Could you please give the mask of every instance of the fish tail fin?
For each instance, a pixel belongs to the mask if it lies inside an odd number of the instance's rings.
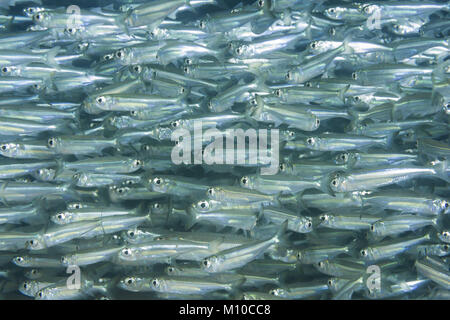
[[[435,171],[437,176],[448,183],[450,183],[450,178],[448,172],[448,160],[441,161],[437,160],[432,162],[431,161],[431,166]]]
[[[197,222],[196,219],[197,221],[195,214],[191,212],[189,211],[191,210],[187,210],[187,219],[184,226],[186,230],[188,230],[192,228]]]
[[[273,238],[274,243],[281,245],[285,242],[286,238],[286,234],[288,226],[288,220],[285,220],[281,225],[279,229]]]
[[[334,196],[334,194],[331,189],[330,186],[330,180],[328,175],[324,175],[321,179],[320,177],[318,189],[324,193]]]
[[[352,47],[351,48],[350,43],[352,39],[351,35],[349,35],[344,39],[343,43],[343,47],[344,49],[343,54],[350,54],[354,53],[354,51]]]
[[[345,102],[345,94],[348,89],[351,86],[349,85],[346,86],[339,90],[338,96],[340,100],[341,98],[342,102]]]
[[[57,61],[56,62],[56,57],[59,52],[60,48],[61,47],[57,46],[53,48],[52,48],[47,52],[46,57],[46,61],[50,66],[59,67],[59,65]]]

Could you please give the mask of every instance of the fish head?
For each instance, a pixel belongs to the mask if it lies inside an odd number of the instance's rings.
[[[53,223],[61,225],[67,224],[73,222],[74,217],[74,213],[69,211],[63,211],[51,216],[50,219]]]
[[[121,199],[125,197],[133,190],[128,187],[124,186],[116,187],[118,186],[110,186],[109,190],[110,197],[116,201]]]
[[[118,253],[118,257],[120,260],[129,261],[136,261],[138,258],[138,249],[134,248],[125,247]]]
[[[377,237],[381,237],[386,229],[386,226],[384,222],[382,221],[377,221],[371,225],[369,229],[370,231],[370,235],[374,237],[375,240]]]
[[[67,26],[64,30],[63,32],[67,37],[76,39],[82,35],[80,35],[83,30],[85,30],[86,29],[81,26],[82,25],[78,26],[74,25],[75,26]]]
[[[105,110],[106,107],[111,104],[113,99],[111,96],[103,95],[98,95],[92,100],[93,106],[93,107],[101,110]]]
[[[329,182],[329,186],[331,191],[335,193],[344,192],[347,190],[347,180],[343,172],[335,172],[330,175]]]
[[[218,201],[224,201],[225,199],[225,192],[222,188],[218,187],[209,187],[206,192],[208,199],[210,199]]]
[[[17,256],[12,259],[12,263],[13,263],[18,266],[23,267],[25,267],[29,265],[29,258],[25,256]]]
[[[167,285],[165,280],[164,279],[155,277],[155,278],[152,279],[150,283],[151,285],[152,290],[159,292],[163,292],[166,291]]]
[[[182,275],[182,269],[179,268],[174,266],[169,266],[165,268],[165,271],[167,275],[172,276]]]
[[[295,228],[298,232],[303,233],[308,233],[312,231],[313,231],[313,225],[312,218],[310,217],[304,217],[304,219],[301,219],[297,224]]]
[[[210,201],[208,200],[201,200],[199,201],[194,203],[189,207],[188,208],[188,212],[193,214],[198,213],[205,213],[210,211],[211,209]]]
[[[148,38],[151,40],[164,40],[169,38],[170,36],[168,31],[169,30],[156,27],[148,34]]]
[[[42,235],[36,235],[35,237],[31,239],[26,242],[26,248],[30,250],[41,250],[45,248],[46,248],[45,243],[45,241]]]
[[[376,250],[375,249],[371,247],[367,247],[360,250],[359,254],[361,259],[362,259],[365,261],[371,261],[375,260],[376,252]]]
[[[151,191],[163,193],[167,193],[171,184],[171,182],[168,178],[164,178],[159,176],[157,176],[153,178],[150,178],[148,182],[150,187]]]
[[[440,232],[439,231],[437,235],[440,240],[446,243],[450,243],[450,231],[448,230],[444,230]]]
[[[37,13],[40,12],[45,11],[45,8],[39,7],[25,7],[27,8],[23,8],[22,11],[25,16],[32,17]]]
[[[34,296],[39,290],[39,284],[37,281],[29,280],[25,280],[19,285],[18,290],[23,294],[30,297],[34,297]]]
[[[319,149],[321,141],[321,138],[317,136],[308,136],[306,137],[305,138],[305,144],[308,149],[316,150]]]
[[[219,257],[215,256],[211,256],[202,260],[202,269],[206,271],[207,272],[211,272],[211,273],[215,272],[219,272],[221,268],[220,269],[221,264],[221,260]]]
[[[310,53],[315,55],[329,51],[336,48],[339,44],[339,43],[331,41],[321,40],[315,40],[310,43],[308,49]]]
[[[437,199],[433,200],[433,211],[434,211],[438,214],[448,214],[450,211],[450,205],[448,200],[444,199]]]
[[[151,214],[164,214],[168,213],[169,208],[167,204],[165,204],[158,202],[153,202],[155,203],[151,204],[150,209]]]
[[[52,18],[52,14],[50,12],[46,11],[37,11],[32,17],[33,22],[37,25],[44,28],[47,28]]]
[[[0,154],[6,157],[14,157],[18,155],[21,148],[22,149],[24,148],[18,143],[5,143],[0,145]]]
[[[62,139],[59,137],[52,137],[47,140],[47,145],[49,149],[58,150],[62,145]]]
[[[332,224],[335,219],[333,215],[329,214],[321,214],[319,217],[320,225],[327,226],[333,225]]]
[[[63,266],[70,266],[77,265],[77,261],[75,253],[74,255],[66,255],[61,257],[60,261]]]
[[[133,53],[133,51],[129,48],[124,48],[117,50],[114,54],[114,60],[122,65],[126,66],[127,65],[132,65],[134,60]]]
[[[74,181],[76,186],[81,187],[87,187],[91,186],[91,183],[89,175],[86,173],[80,172],[76,172],[72,177],[73,181]]]
[[[255,178],[254,176],[250,176],[246,175],[247,176],[242,176],[240,180],[240,186],[244,188],[250,189],[254,189],[255,187],[255,181],[254,183]]]
[[[1,71],[1,75],[8,76],[20,76],[21,72],[21,66],[3,66],[0,71]]]
[[[379,5],[373,4],[362,4],[359,6],[359,10],[364,16],[369,17],[373,15],[373,14],[377,12],[381,12],[381,9]]]
[[[40,290],[36,293],[35,298],[37,300],[52,300],[56,298],[57,298],[57,292],[58,292],[57,288],[49,287],[47,287]]]
[[[44,181],[52,181],[54,180],[56,176],[57,170],[53,168],[43,168],[36,170],[33,174],[33,175],[37,180]]]
[[[296,139],[297,137],[298,136],[296,131],[292,130],[279,130],[282,142],[283,141],[292,141]]]
[[[346,165],[349,163],[351,156],[352,158],[354,153],[350,152],[342,152],[335,156],[334,160],[335,164],[340,165]]]
[[[43,275],[42,271],[38,269],[34,269],[34,268],[25,273],[25,277],[32,280],[41,278]]]
[[[336,6],[332,6],[334,7],[325,8],[327,9],[323,10],[323,14],[328,18],[335,20],[342,20],[349,9],[344,7]]]
[[[282,288],[275,288],[277,289],[273,289],[269,291],[269,295],[270,294],[274,296],[277,296],[282,297],[287,295],[287,290]]]
[[[133,292],[139,292],[144,285],[145,279],[139,277],[133,276],[129,276],[131,277],[126,277],[120,280],[118,284],[118,287],[125,290]]]

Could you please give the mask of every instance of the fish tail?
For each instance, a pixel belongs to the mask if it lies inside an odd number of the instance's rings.
[[[431,167],[435,170],[436,175],[441,179],[447,182],[448,183],[450,183],[450,178],[447,171],[448,165],[448,160],[443,160],[445,161],[434,161],[431,163]]]
[[[46,55],[46,61],[50,66],[59,67],[59,65],[57,61],[56,60],[56,56],[59,52],[60,47],[58,46],[49,50]]]
[[[278,231],[274,237],[273,238],[274,243],[282,244],[285,241],[287,228],[288,226],[288,220],[285,220],[281,225]]]

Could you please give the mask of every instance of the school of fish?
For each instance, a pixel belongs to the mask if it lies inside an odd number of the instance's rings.
[[[245,1],[209,0],[94,0],[90,1],[0,0],[0,298],[49,300],[72,299],[232,299],[261,300],[290,299],[450,299],[450,165],[449,117],[450,113],[450,1],[267,0]],[[176,131],[194,133],[195,123],[201,122],[206,130],[213,128],[226,136],[230,129],[279,131],[279,141],[270,141],[267,147],[279,146],[276,174],[261,174],[268,163],[256,160],[247,142],[236,152],[246,163],[173,163],[173,150],[187,141],[173,138]],[[212,141],[193,135],[203,155]]]

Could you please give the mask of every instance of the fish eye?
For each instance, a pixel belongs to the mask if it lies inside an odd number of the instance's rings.
[[[313,138],[309,138],[306,140],[307,144],[312,145],[314,141],[314,139]]]
[[[204,201],[201,201],[199,204],[199,206],[203,209],[205,209],[209,207],[209,206],[208,202]]]
[[[295,135],[296,134],[292,131],[291,130],[288,134],[290,137],[294,137]]]
[[[271,295],[274,295],[275,297],[276,293],[276,290],[273,289],[269,291],[270,296]]]
[[[329,33],[332,37],[333,36],[336,34],[336,29],[333,27],[331,27],[329,31]]]
[[[359,96],[355,96],[354,99],[355,102],[359,102],[360,101],[360,97]]]
[[[327,282],[329,286],[332,286],[333,285],[333,281],[330,279],[331,280],[327,280],[329,281]]]
[[[127,235],[132,238],[136,235],[135,234],[134,231],[131,230],[127,232]]]
[[[75,209],[80,209],[81,207],[82,206],[78,203],[74,204],[74,206]]]
[[[443,247],[444,251],[448,251],[449,249],[449,247],[446,243]]]
[[[253,99],[249,102],[253,105],[256,106],[258,104],[256,99]]]
[[[305,83],[305,87],[312,87],[312,83],[308,81],[308,82]]]
[[[34,269],[32,269],[31,271],[31,275],[32,274],[34,275],[38,273],[38,270]]]
[[[96,102],[99,104],[101,104],[105,103],[106,100],[105,97],[101,96],[96,98]]]
[[[310,46],[313,50],[314,49],[317,47],[317,41],[315,41],[311,43]]]
[[[364,249],[360,251],[362,257],[363,256],[364,257],[368,255],[367,250]]]
[[[134,66],[133,69],[136,73],[140,73],[141,71],[141,67],[139,66]]]
[[[39,21],[43,20],[43,15],[40,13],[39,13],[35,15],[35,20]]]
[[[352,79],[357,80],[358,77],[356,72],[353,72],[352,75]]]
[[[292,76],[292,75],[291,71],[288,71],[285,77],[287,80],[291,80]]]
[[[55,139],[53,138],[49,138],[48,141],[48,146],[51,148],[55,147]]]
[[[68,33],[73,34],[75,33],[76,29],[72,28],[68,28],[66,29]]]
[[[366,13],[370,13],[371,9],[370,11],[370,6],[366,6],[365,8],[364,6],[364,10]]]
[[[130,255],[131,253],[130,249],[126,248],[122,250],[122,253],[126,256]]]
[[[320,262],[318,262],[317,266],[318,264],[318,267],[322,268],[324,264],[322,261]]]
[[[337,186],[338,182],[338,180],[337,179],[333,179],[331,183],[332,183],[333,186]]]
[[[210,195],[214,195],[215,193],[215,192],[214,188],[208,188],[207,193]]]
[[[280,171],[285,171],[285,164],[283,163],[282,162],[279,166]]]
[[[160,204],[159,203],[155,203],[154,205],[153,203],[153,208],[158,209],[160,208]]]
[[[189,68],[188,67],[184,67],[184,69],[183,67],[184,73],[188,74],[189,72]]]
[[[155,178],[153,181],[154,184],[159,185],[162,183],[162,179],[160,178]]]
[[[248,177],[246,176],[245,176],[241,178],[241,182],[243,185],[247,185],[249,181]]]
[[[450,232],[446,231],[444,231],[440,234],[444,237],[449,237],[450,236]]]
[[[326,215],[322,215],[321,217],[320,215],[320,219],[321,221],[325,221],[326,219]]]
[[[278,89],[276,91],[275,89],[275,94],[277,97],[281,97],[281,91],[282,90]]]
[[[19,256],[20,257],[16,257],[16,261],[19,262],[23,262],[24,260],[24,258]]]
[[[44,292],[40,291],[39,290],[38,295],[41,299],[43,297],[43,293]]]
[[[394,23],[393,28],[398,31],[400,28],[401,27],[397,24],[395,24]]]
[[[155,278],[152,282],[152,285],[156,287],[158,284],[158,282]]]
[[[137,159],[133,161],[133,166],[136,167],[140,167],[142,163],[141,162],[141,161]]]
[[[345,154],[341,154],[340,158],[342,159],[340,160],[347,161],[348,155],[344,153]]]
[[[64,219],[64,215],[61,213],[57,215],[57,219],[59,220],[63,220]]]
[[[241,49],[240,47],[237,47],[235,51],[236,53],[236,54],[240,55],[242,50]]]
[[[120,59],[125,56],[125,54],[123,50],[120,50],[116,52],[116,57]]]
[[[336,10],[334,8],[330,8],[329,10],[329,14],[330,13],[334,14]]]
[[[312,226],[312,222],[308,221],[306,225],[308,227],[306,228],[311,228]]]
[[[208,267],[210,263],[209,262],[209,261],[205,259],[203,262],[203,265],[206,267]]]
[[[178,127],[180,123],[179,121],[173,121],[172,123],[171,121],[171,126],[174,128]]]
[[[4,67],[1,69],[2,73],[8,73],[9,72],[9,68],[8,67]]]
[[[202,19],[199,24],[199,27],[202,29],[204,29],[206,25],[204,21]]]
[[[28,285],[25,281],[23,284],[23,288],[26,289],[28,289]]]
[[[131,112],[130,110],[130,115],[132,116],[136,116],[137,115],[137,111],[136,110],[132,110]]]
[[[168,267],[168,271],[169,273],[173,273],[174,272],[174,268],[172,267]]]
[[[7,145],[1,145],[0,149],[1,148],[4,152],[7,148]]]
[[[371,231],[373,232],[375,230],[374,225],[371,225],[370,228]]]
[[[320,119],[316,119],[315,123],[317,127],[320,125]]]
[[[258,5],[260,8],[264,6],[264,1],[263,0],[259,0],[258,3]]]
[[[444,208],[448,208],[449,207],[449,203],[448,202],[444,200],[443,203]]]
[[[134,282],[133,278],[128,278],[125,280],[128,285],[130,285]]]
[[[185,60],[185,64],[190,65],[193,63],[191,59],[187,58]]]

